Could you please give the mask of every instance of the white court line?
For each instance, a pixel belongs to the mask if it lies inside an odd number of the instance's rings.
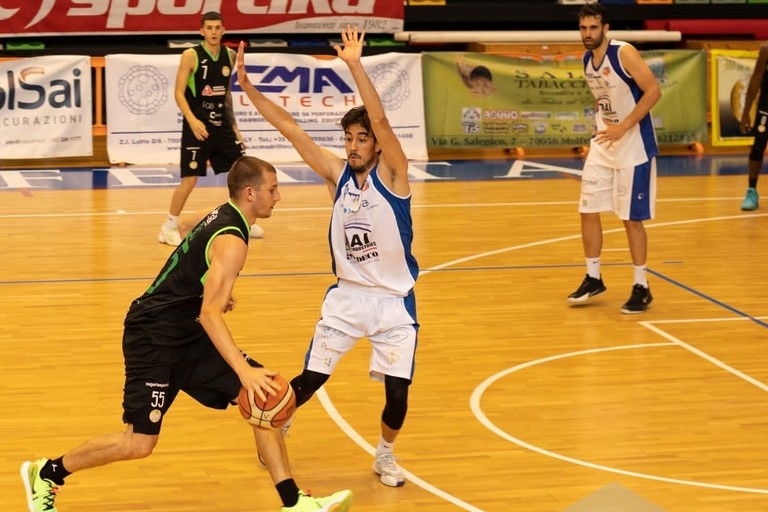
[[[741,317],[720,317],[722,318],[715,317],[705,318],[689,319],[681,319],[655,320],[648,323],[657,324],[687,323],[704,322],[726,322],[749,321],[754,321],[754,319],[761,320],[768,320],[768,317]]]
[[[737,377],[757,387],[763,391],[768,392],[768,385],[730,366],[716,358],[708,354],[703,351],[692,346],[653,325],[656,322],[640,321],[639,324],[648,329],[671,341],[673,343],[708,361],[716,366]]]
[[[361,436],[354,429],[341,415],[335,407],[323,386],[315,393],[324,408],[333,421],[340,427],[343,432],[359,446],[372,456],[375,455],[375,448],[370,444]],[[414,484],[431,493],[465,510],[473,512],[484,512],[483,510],[465,502],[454,496],[449,494],[421,479],[415,475],[402,468],[408,480]]]
[[[593,463],[559,454],[536,446],[508,434],[500,429],[487,418],[480,407],[480,401],[485,390],[499,379],[520,370],[557,360],[589,354],[618,350],[678,346],[689,348],[677,340],[666,343],[657,343],[606,347],[556,355],[527,362],[508,369],[491,376],[480,384],[473,393],[470,400],[470,408],[482,424],[500,437],[517,445],[536,453],[584,467],[632,477],[696,487],[760,494],[768,494],[768,489],[751,488],[708,483],[672,478],[620,469]],[[694,349],[694,353],[705,356],[709,360],[715,359]],[[725,369],[731,368],[724,365],[717,364]],[[740,373],[733,369],[736,375]]]
[[[63,213],[59,212],[51,213],[34,213],[0,214],[0,219],[79,217],[103,217],[123,215],[134,215],[138,216],[151,215],[167,215],[167,211],[128,211],[124,209],[118,209],[114,211],[95,212]],[[520,206],[543,206],[576,205],[578,201],[533,201],[529,202],[472,203],[451,203],[426,205],[412,204],[412,209],[453,208],[515,207]],[[739,218],[756,218],[768,216],[768,213],[743,213],[739,215],[706,219],[693,219],[685,221],[677,221],[665,223],[654,223],[646,221],[646,228],[701,222],[711,220],[725,220]],[[276,211],[285,213],[304,212],[330,211],[332,207],[301,207],[279,208]],[[701,202],[711,200],[732,200],[735,198],[684,198],[682,199],[667,199],[666,202]],[[604,231],[604,233],[623,231],[623,227],[618,229]],[[182,213],[195,213],[191,210],[186,210]]]
[[[534,451],[570,462],[594,468],[637,477],[689,485],[747,492],[768,494],[768,490],[721,486],[714,484],[702,484],[681,480],[670,479],[615,469],[597,465],[562,456],[541,450],[520,440],[511,437],[488,422],[487,427],[502,437]],[[577,234],[518,245],[480,253],[451,261],[420,271],[420,277],[435,271],[489,256],[521,249],[581,238],[581,234]],[[324,388],[320,388],[317,393],[323,407],[331,418],[347,436],[367,452],[372,454],[373,447],[364,440],[338,412]],[[734,220],[762,216],[768,216],[768,214],[743,214],[738,215],[650,224],[646,224],[646,228],[671,226],[692,223],[725,220]],[[406,471],[409,481],[413,476],[413,482],[426,490],[458,505],[453,499],[463,504],[464,502],[447,494]],[[609,230],[605,230],[603,234],[624,232],[624,227]],[[473,508],[468,510],[483,512],[479,509]],[[485,418],[480,410],[480,417]],[[473,506],[465,504],[468,508]]]

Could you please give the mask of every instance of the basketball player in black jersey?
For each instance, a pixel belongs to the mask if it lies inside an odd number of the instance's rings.
[[[158,238],[159,242],[174,246],[180,245],[181,237],[178,228],[178,219],[190,194],[196,185],[199,176],[206,176],[208,161],[215,174],[227,172],[238,157],[245,155],[245,147],[234,116],[230,89],[235,53],[222,44],[224,30],[222,16],[217,12],[208,12],[202,15],[200,32],[204,39],[199,45],[184,50],[176,77],[174,92],[175,99],[183,116],[180,165],[181,181],[173,193],[167,221],[161,228]],[[263,237],[263,230],[257,224],[251,227],[251,237],[258,238]]]
[[[764,42],[759,51],[757,61],[748,85],[740,127],[742,133],[754,135],[754,139],[748,158],[748,188],[741,209],[745,211],[752,211],[759,208],[759,195],[757,191],[757,183],[763,164],[765,150],[768,143],[768,42]],[[756,99],[757,101],[754,123],[751,117],[751,111]]]
[[[148,457],[156,447],[164,418],[179,392],[183,391],[206,407],[223,410],[235,401],[242,385],[263,399],[267,393],[274,395],[277,387],[269,377],[277,373],[263,367],[239,350],[224,319],[224,314],[234,308],[233,287],[248,255],[249,230],[256,218],[268,218],[280,197],[275,167],[264,161],[248,156],[237,159],[227,177],[230,199],[200,220],[171,255],[150,287],[131,304],[124,322],[123,351],[125,362],[125,380],[123,400],[123,420],[128,427],[122,432],[98,436],[57,458],[23,463],[21,473],[30,512],[56,512],[54,500],[66,477],[74,472],[115,462]],[[290,472],[283,436],[278,431],[253,428],[258,450],[264,460],[283,503],[282,512],[332,511],[341,512],[348,510],[352,497],[350,490],[341,491],[327,497],[316,498],[300,492]]]

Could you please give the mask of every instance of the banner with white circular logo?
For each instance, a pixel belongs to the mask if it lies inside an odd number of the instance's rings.
[[[106,56],[107,149],[111,163],[152,164],[179,163],[182,116],[175,102],[173,91],[176,72],[181,58],[177,55],[141,55],[122,54]],[[259,53],[246,55],[246,67],[252,83],[275,102],[288,111],[317,143],[344,156],[344,140],[339,121],[350,108],[362,104],[354,82],[345,64],[340,60],[301,55]],[[421,68],[421,54],[388,54],[363,57],[362,62],[381,97],[391,125],[397,134],[408,157],[413,160],[427,160]],[[257,112],[239,86],[233,72],[232,98],[235,116],[248,153],[274,163],[294,162],[302,160],[290,143]]]

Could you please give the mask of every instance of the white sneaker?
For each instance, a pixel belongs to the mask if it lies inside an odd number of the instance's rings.
[[[264,234],[264,230],[259,225],[255,224],[254,224],[252,226],[251,224],[250,234],[250,238],[263,238]]]
[[[398,487],[404,485],[405,481],[405,475],[401,468],[397,464],[394,454],[390,453],[384,453],[380,454],[377,454],[373,465],[373,471],[380,475],[380,481],[385,485],[392,487]]]
[[[160,242],[174,247],[180,245],[181,241],[181,237],[178,228],[171,228],[164,224],[158,236],[158,241]]]

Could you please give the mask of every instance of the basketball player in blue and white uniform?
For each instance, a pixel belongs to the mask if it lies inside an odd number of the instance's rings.
[[[630,298],[621,308],[621,313],[632,314],[645,312],[652,300],[646,274],[647,237],[643,222],[653,218],[656,194],[656,157],[658,149],[650,110],[661,96],[660,87],[651,70],[634,47],[627,43],[607,39],[608,23],[603,6],[595,3],[585,5],[579,12],[579,24],[582,41],[586,49],[583,59],[586,80],[595,98],[595,129],[583,171],[579,211],[581,216],[582,242],[586,259],[587,275],[577,290],[568,296],[568,301],[578,305],[606,291],[601,275],[600,261],[603,239],[600,212],[613,211],[623,222],[626,232],[634,270],[634,282]]]
[[[384,485],[403,486],[406,477],[393,456],[393,444],[405,420],[409,386],[413,376],[418,327],[413,289],[419,270],[411,249],[413,235],[410,209],[411,193],[408,175],[408,161],[399,141],[388,121],[380,98],[361,63],[364,33],[358,34],[357,28],[348,27],[342,34],[343,46],[335,46],[336,53],[347,65],[357,86],[363,105],[350,110],[341,120],[345,138],[346,160],[317,145],[288,112],[264,96],[249,80],[244,65],[244,44],[238,51],[238,78],[243,90],[260,113],[290,141],[308,165],[326,181],[333,203],[329,234],[333,271],[339,280],[329,288],[322,305],[322,317],[318,322],[305,361],[304,371],[291,382],[297,397],[297,406],[301,406],[325,383],[341,358],[364,336],[372,343],[369,371],[372,378],[383,381],[387,400],[381,417],[381,436],[376,452],[374,470]]]

